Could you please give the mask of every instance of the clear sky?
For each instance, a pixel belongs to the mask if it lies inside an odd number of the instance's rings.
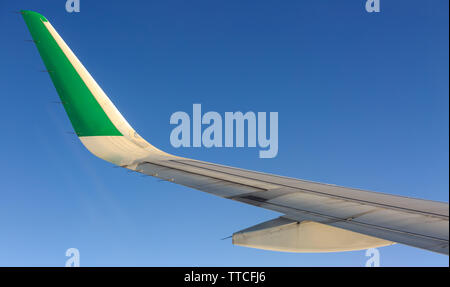
[[[64,266],[66,248],[79,248],[81,266],[365,266],[365,251],[323,254],[281,253],[233,246],[230,240],[220,240],[234,232],[273,218],[280,214],[217,197],[181,186],[127,172],[93,156],[79,142],[61,105],[53,103],[58,97],[38,53],[24,22],[20,15],[11,12],[23,9],[34,10],[46,16],[134,128],[154,146],[174,154],[229,165],[298,178],[408,196],[448,202],[449,192],[449,0],[418,1],[414,0],[381,1],[381,12],[369,14],[364,9],[365,0],[339,1],[332,0],[274,1],[227,0],[163,1],[81,1],[81,13],[68,14],[65,10],[65,1],[0,1],[1,42],[0,49],[0,122],[2,133],[0,144],[1,163],[0,168],[0,266]],[[274,159],[259,159],[257,148],[175,148],[171,146],[169,117],[176,111],[192,112],[193,103],[201,103],[204,111],[230,112],[239,111],[279,112],[279,153]],[[381,266],[449,266],[449,257],[401,245],[380,248]]]

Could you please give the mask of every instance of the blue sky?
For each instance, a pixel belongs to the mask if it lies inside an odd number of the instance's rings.
[[[25,41],[30,35],[20,15],[11,12],[23,9],[35,10],[46,16],[134,128],[152,144],[170,153],[223,164],[299,178],[395,194],[449,202],[449,74],[448,1],[381,0],[381,12],[369,14],[364,9],[364,0],[342,1],[258,1],[238,0],[216,1],[81,1],[81,13],[70,14],[65,11],[65,1],[4,1],[0,3],[2,43],[0,47],[0,82],[1,88],[0,123],[2,131],[0,175],[0,266],[64,266],[66,248],[79,248],[81,266],[365,266],[365,251],[324,254],[279,253],[233,246],[230,240],[219,240],[235,232],[279,215],[273,212],[227,200],[181,186],[127,172],[92,156],[71,132],[72,127],[61,105],[52,103],[59,99],[50,80],[34,45]],[[274,159],[259,159],[258,148],[173,148],[170,143],[170,115],[177,111],[191,112],[193,103],[201,103],[204,111],[254,111],[279,112],[279,153]],[[382,266],[449,266],[449,257],[401,245],[380,248]]]

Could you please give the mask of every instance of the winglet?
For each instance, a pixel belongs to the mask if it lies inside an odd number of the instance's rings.
[[[124,118],[107,96],[46,18],[37,12],[22,9],[21,13],[29,30],[58,94],[76,133],[85,146],[93,153],[101,158],[119,165],[127,164],[138,159],[155,153],[168,155],[154,147],[140,137]]]
[[[37,47],[67,113],[75,131],[78,136],[117,136],[123,135],[102,108],[94,94],[97,92],[97,98],[100,94],[99,87],[66,44],[43,15],[33,11],[22,10],[22,15],[28,27],[32,37]]]

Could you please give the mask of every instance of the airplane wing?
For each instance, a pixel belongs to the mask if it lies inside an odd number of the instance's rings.
[[[171,155],[154,147],[138,135],[117,109],[46,18],[35,12],[25,10],[21,12],[76,133],[83,145],[96,156],[119,166],[151,176],[227,198],[278,212],[284,215],[277,218],[234,233],[232,237],[234,244],[261,249],[295,252],[330,252],[358,250],[399,243],[449,255],[449,207],[448,203],[411,198],[301,180],[231,167]]]

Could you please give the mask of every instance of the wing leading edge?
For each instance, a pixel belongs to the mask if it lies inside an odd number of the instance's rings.
[[[244,246],[283,251],[306,252],[329,252],[355,250],[400,243],[448,255],[449,219],[449,207],[447,203],[404,197],[306,181],[231,167],[174,156],[155,148],[136,133],[45,17],[33,11],[20,11],[30,32],[77,135],[85,147],[95,155],[114,164],[148,175],[210,193],[218,196],[275,211],[284,214],[281,218],[233,234],[233,243]]]

